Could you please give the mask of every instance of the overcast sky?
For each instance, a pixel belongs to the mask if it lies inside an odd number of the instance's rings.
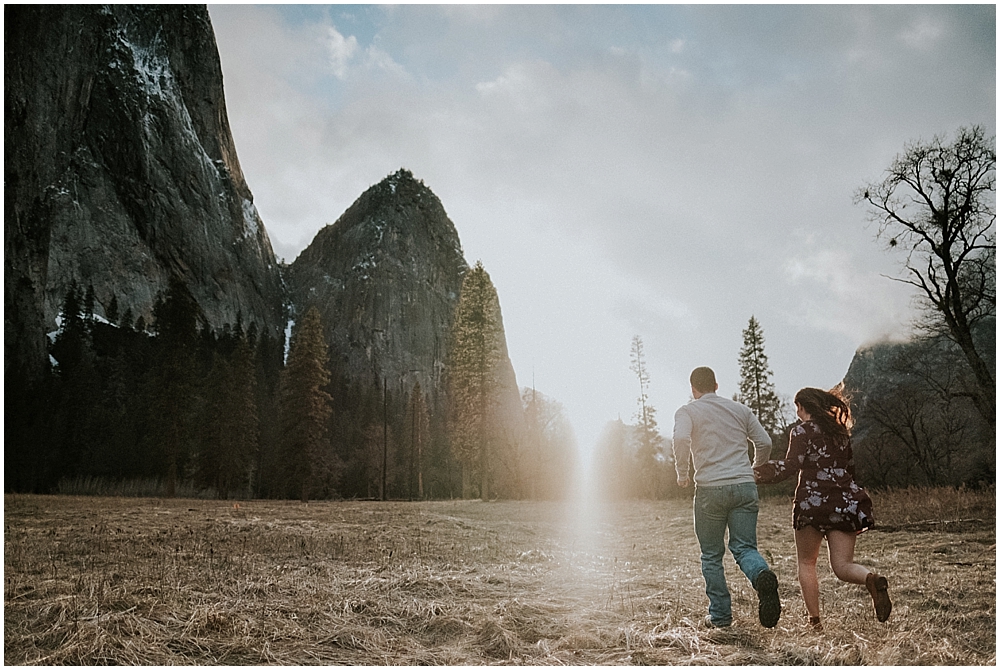
[[[520,386],[534,386],[563,403],[583,448],[591,445],[607,421],[634,416],[640,386],[628,367],[631,337],[642,336],[652,383],[649,395],[664,434],[670,436],[675,409],[689,400],[688,374],[699,364],[713,367],[726,397],[736,392],[741,334],[753,314],[761,323],[778,393],[791,396],[802,386],[832,387],[843,378],[858,346],[884,337],[905,338],[913,314],[912,293],[883,275],[898,275],[901,256],[884,251],[853,193],[866,181],[878,179],[908,141],[952,134],[961,125],[980,124],[996,134],[995,5],[761,6],[666,5],[434,6],[211,5],[210,10],[222,62],[228,113],[241,165],[276,252],[290,262],[369,187],[404,166],[438,195],[458,231],[469,264],[481,259],[499,292],[509,351]]]

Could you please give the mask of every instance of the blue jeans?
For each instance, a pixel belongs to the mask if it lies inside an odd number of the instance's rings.
[[[758,494],[756,484],[752,482],[712,487],[700,486],[696,488],[694,500],[694,515],[695,531],[700,544],[702,571],[706,584],[706,593],[710,601],[709,612],[712,622],[717,625],[728,625],[732,622],[731,598],[727,585],[723,565],[726,530],[730,531],[728,546],[739,567],[754,586],[761,572],[768,569],[768,565],[757,549],[756,525],[758,514]]]

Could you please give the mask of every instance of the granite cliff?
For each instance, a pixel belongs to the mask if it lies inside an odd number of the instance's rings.
[[[364,192],[334,223],[320,230],[310,245],[290,265],[285,279],[296,313],[302,313],[311,305],[317,305],[323,317],[331,353],[331,369],[349,378],[380,386],[384,378],[394,385],[419,381],[424,389],[439,388],[447,354],[447,342],[464,275],[468,268],[457,232],[438,198],[409,172],[402,169]]]
[[[278,336],[284,325],[283,290],[273,251],[242,173],[228,125],[220,62],[207,9],[203,6],[6,5],[5,18],[5,369],[15,362],[32,378],[45,366],[45,333],[55,329],[55,319],[70,285],[94,286],[96,312],[103,317],[114,298],[121,314],[143,315],[148,323],[155,298],[175,275],[187,285],[200,306],[205,323],[215,329],[242,319]]]

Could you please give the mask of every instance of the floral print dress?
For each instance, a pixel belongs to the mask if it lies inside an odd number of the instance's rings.
[[[874,526],[871,498],[854,480],[854,463],[850,440],[837,440],[826,435],[814,421],[806,421],[794,427],[790,434],[789,446],[785,459],[769,461],[754,468],[755,478],[758,483],[775,483],[786,479],[798,471],[798,484],[795,491],[793,513],[793,528],[798,529],[811,526],[824,533],[831,530],[859,533]]]

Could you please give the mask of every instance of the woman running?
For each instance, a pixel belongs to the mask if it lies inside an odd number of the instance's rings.
[[[792,429],[787,454],[783,460],[772,460],[754,468],[757,483],[775,483],[786,479],[798,472],[798,483],[794,494],[793,523],[798,562],[798,577],[811,627],[820,630],[819,590],[816,565],[822,540],[826,536],[831,567],[841,581],[865,585],[871,596],[878,621],[887,621],[891,611],[887,579],[854,562],[854,552],[857,535],[874,525],[871,498],[854,480],[854,464],[849,431],[853,424],[849,407],[839,393],[804,387],[796,395],[794,400],[801,423]]]

